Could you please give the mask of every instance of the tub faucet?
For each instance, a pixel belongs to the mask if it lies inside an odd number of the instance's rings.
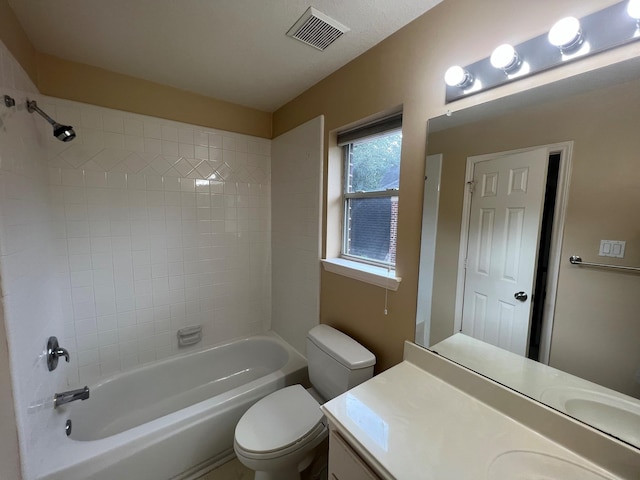
[[[85,385],[85,387],[78,389],[60,393],[55,393],[54,398],[54,408],[78,400],[85,400],[89,398],[90,394],[89,387]]]

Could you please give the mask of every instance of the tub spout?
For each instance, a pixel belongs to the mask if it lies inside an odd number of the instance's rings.
[[[90,394],[89,387],[85,385],[85,387],[78,389],[60,393],[56,393],[54,396],[54,408],[78,400],[85,400],[89,398]]]

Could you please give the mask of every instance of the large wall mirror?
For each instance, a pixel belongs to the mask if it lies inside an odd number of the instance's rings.
[[[437,214],[427,208],[423,224],[423,237],[437,239],[423,244],[420,285],[420,299],[428,298],[429,305],[418,305],[416,342],[516,390],[640,448],[640,271],[632,269],[640,266],[640,61],[639,57],[538,88],[429,120],[428,158],[441,158],[439,183],[426,187],[426,197],[438,190]],[[584,262],[606,266],[572,265],[568,259],[578,254]]]

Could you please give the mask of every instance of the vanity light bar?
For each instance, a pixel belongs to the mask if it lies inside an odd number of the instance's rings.
[[[638,22],[640,22],[640,0],[629,0],[627,8],[627,12],[630,17],[634,19]]]
[[[518,70],[522,64],[522,60],[516,49],[511,44],[503,44],[494,49],[490,58],[490,62],[493,67],[504,71],[507,76],[510,72],[514,72]]]
[[[572,17],[564,18],[555,23],[549,32],[514,46],[507,44],[497,47],[491,56],[465,67],[451,67],[445,75],[446,91],[445,102],[449,103],[482,91],[497,87],[517,79],[554,68],[571,61],[624,45],[640,39],[640,0],[626,0],[579,19]]]
[[[565,17],[554,24],[548,35],[548,41],[562,51],[560,52],[568,52],[582,45],[584,40],[582,33],[580,21],[574,17]]]
[[[459,66],[452,66],[446,71],[445,76],[445,83],[450,86],[454,86],[462,88],[469,86],[473,83],[473,78],[468,71]]]

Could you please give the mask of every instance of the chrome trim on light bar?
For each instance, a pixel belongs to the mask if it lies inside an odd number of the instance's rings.
[[[492,67],[489,56],[463,68],[477,81],[471,86],[446,86],[445,102],[449,103],[482,91],[498,87],[515,80],[551,69],[577,59],[586,57],[630,43],[640,39],[638,21],[630,16],[627,10],[630,1],[626,0],[579,19],[583,39],[579,49],[564,52],[549,42],[547,32],[534,38],[514,46],[515,50],[524,64],[529,68],[512,73]]]

